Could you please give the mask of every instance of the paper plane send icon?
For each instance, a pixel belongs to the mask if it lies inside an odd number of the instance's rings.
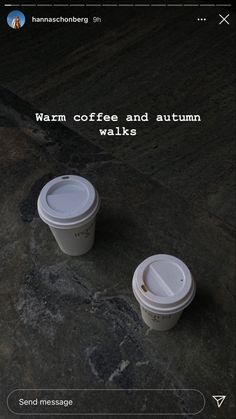
[[[215,399],[216,403],[217,403],[217,407],[220,408],[226,397],[225,395],[212,395],[213,399]]]

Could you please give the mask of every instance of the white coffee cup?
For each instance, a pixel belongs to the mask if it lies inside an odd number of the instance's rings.
[[[173,256],[162,254],[158,254],[145,259],[137,268],[134,273],[132,284],[134,295],[140,305],[143,320],[150,328],[161,331],[171,329],[178,321],[184,309],[190,304],[194,297],[196,292],[196,287],[195,282],[187,266],[180,260]]]
[[[66,254],[74,256],[84,254],[90,250],[94,243],[96,215],[100,206],[100,202],[98,194],[96,190],[88,180],[82,177],[73,175],[66,175],[55,178],[46,184],[41,191],[38,200],[38,212],[40,217],[50,228],[61,250]]]

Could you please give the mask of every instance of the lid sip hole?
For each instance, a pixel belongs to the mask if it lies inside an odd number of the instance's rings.
[[[144,284],[142,284],[141,287],[144,291],[145,292],[147,292],[148,291]]]
[[[62,179],[69,179],[69,176],[62,176]]]

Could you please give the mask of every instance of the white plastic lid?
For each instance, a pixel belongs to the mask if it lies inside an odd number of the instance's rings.
[[[166,314],[175,313],[182,310],[189,305],[195,296],[196,286],[188,267],[180,260],[173,256],[163,254],[159,254],[150,257],[144,260],[137,268],[134,273],[132,285],[134,294],[138,302],[145,308],[153,313]]]
[[[55,178],[46,184],[41,191],[38,200],[38,211],[39,215],[44,222],[53,227],[65,229],[77,226],[89,221],[89,219],[95,216],[99,208],[99,197],[97,191],[89,181],[82,177],[73,175],[66,175]]]

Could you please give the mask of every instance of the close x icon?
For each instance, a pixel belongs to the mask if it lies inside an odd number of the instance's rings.
[[[230,21],[229,23],[228,19],[230,15],[230,14],[225,15],[227,16],[221,16],[223,15],[219,14],[220,19],[221,19],[219,23],[219,25],[226,23],[224,24],[229,25],[230,25]]]

